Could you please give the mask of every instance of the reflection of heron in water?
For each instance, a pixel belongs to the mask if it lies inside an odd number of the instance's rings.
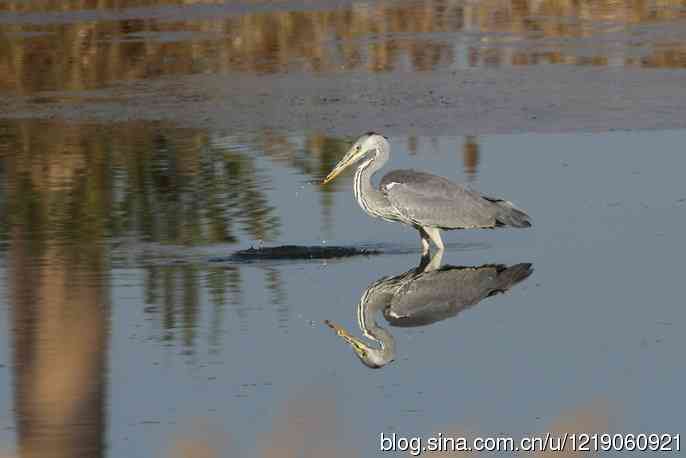
[[[348,343],[363,363],[371,368],[380,368],[392,361],[395,355],[395,346],[394,339],[390,332],[378,325],[375,318],[376,313],[382,312],[386,320],[393,326],[424,326],[456,315],[461,311],[477,304],[483,299],[506,291],[529,276],[532,272],[531,264],[523,263],[508,267],[503,265],[485,265],[477,267],[466,267],[444,266],[439,268],[441,255],[439,251],[429,263],[428,257],[422,257],[422,263],[416,268],[396,276],[382,278],[371,284],[362,297],[357,308],[358,325],[365,336],[379,346],[373,346],[351,335],[343,328],[327,320],[326,324]]]
[[[353,188],[356,199],[364,211],[374,217],[380,217],[389,221],[396,221],[413,226],[419,231],[424,255],[429,251],[429,241],[433,242],[439,251],[444,248],[439,230],[478,228],[492,228],[504,226],[519,227],[531,227],[529,216],[506,200],[486,196],[438,176],[413,170],[397,170],[389,172],[381,179],[378,191],[372,184],[372,177],[389,159],[390,145],[384,136],[371,132],[361,136],[323,181],[323,185],[332,180],[350,165],[360,161],[354,176],[354,184]]]

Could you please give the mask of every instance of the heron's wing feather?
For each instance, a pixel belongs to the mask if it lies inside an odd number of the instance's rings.
[[[388,316],[398,319],[429,319],[436,321],[452,316],[469,307],[476,304],[489,295],[491,291],[497,288],[497,279],[498,269],[504,270],[504,266],[497,266],[493,265],[474,268],[445,266],[440,270],[428,272],[418,276],[416,280],[406,285],[396,293],[387,312]]]
[[[394,295],[389,306],[384,311],[384,316],[393,326],[411,326],[428,324],[453,316],[486,298],[496,294],[506,292],[515,285],[529,277],[533,271],[531,264],[523,263],[508,267],[501,265],[487,265],[476,267],[464,267],[444,266],[439,270],[422,273],[401,287]]]
[[[452,182],[442,177],[422,172],[411,170],[397,170],[391,172],[383,177],[380,183],[380,189],[386,196],[391,204],[404,218],[418,225],[449,229],[466,228],[493,227],[497,224],[496,215],[498,211],[498,206],[483,197],[477,192]]]

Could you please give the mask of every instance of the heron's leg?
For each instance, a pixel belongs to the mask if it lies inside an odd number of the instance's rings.
[[[445,251],[437,250],[432,256],[428,253],[422,255],[419,266],[416,268],[415,273],[421,273],[433,271],[439,269],[442,263],[442,258]]]
[[[440,233],[440,229],[432,227],[423,227],[423,229],[437,248],[441,251],[444,250],[444,245],[441,238]]]
[[[421,227],[417,227],[418,230],[420,234],[421,240],[422,253],[422,257],[426,256],[429,254],[430,246],[430,240],[429,236],[425,230]]]
[[[424,271],[425,272],[436,270],[440,268],[444,251],[439,249],[434,254],[431,258],[430,262],[425,266]]]

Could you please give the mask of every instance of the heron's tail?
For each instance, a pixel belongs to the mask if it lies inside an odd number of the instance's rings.
[[[498,273],[497,280],[499,290],[506,291],[518,283],[529,277],[533,272],[532,263],[521,263],[506,268]]]
[[[498,208],[496,216],[496,220],[499,225],[515,227],[520,228],[531,227],[532,225],[530,218],[526,213],[514,207],[514,206],[511,202],[502,200],[492,201]]]

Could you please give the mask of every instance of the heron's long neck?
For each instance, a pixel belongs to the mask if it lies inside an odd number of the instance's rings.
[[[380,208],[387,205],[387,201],[383,194],[374,187],[372,183],[372,178],[375,173],[385,165],[389,157],[389,153],[385,147],[379,146],[376,151],[376,154],[370,159],[361,164],[356,171],[354,177],[354,194],[358,203],[363,210],[373,216],[380,216],[379,211]]]
[[[389,301],[392,296],[392,291],[385,291],[383,287],[375,288],[378,284],[373,284],[365,293],[362,297],[358,305],[357,315],[359,328],[367,338],[377,343],[380,347],[376,348],[366,345],[368,350],[375,353],[376,363],[379,365],[384,365],[393,360],[395,356],[395,342],[391,333],[377,324],[376,319],[376,315],[389,305]]]

